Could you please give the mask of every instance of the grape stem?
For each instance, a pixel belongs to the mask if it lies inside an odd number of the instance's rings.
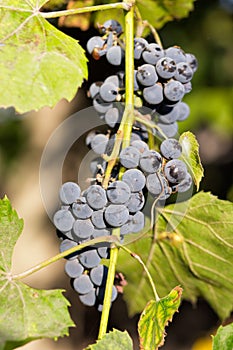
[[[69,255],[77,252],[87,247],[93,246],[99,243],[106,242],[113,243],[117,243],[118,239],[116,235],[115,236],[111,235],[113,236],[105,236],[99,237],[73,247],[46,260],[36,265],[21,273],[12,275],[10,276],[11,280],[20,280],[31,275],[32,274],[42,269],[43,268],[48,266],[55,262],[56,262],[64,258]]]
[[[116,244],[120,246],[121,250],[122,249],[128,253],[139,262],[142,266],[148,278],[152,288],[154,296],[156,301],[159,301],[160,299],[160,298],[156,290],[155,283],[154,285],[153,279],[147,267],[144,263],[140,256],[137,254],[131,251],[131,250],[124,246],[119,243]]]
[[[39,12],[41,16],[47,19],[52,18],[57,18],[62,16],[66,16],[73,15],[90,12],[115,9],[122,9],[128,11],[130,10],[131,6],[131,2],[127,1],[122,2],[100,5],[92,6],[90,6],[74,9],[70,9],[61,11],[43,12]]]
[[[103,187],[108,185],[112,170],[118,158],[121,144],[122,144],[122,149],[129,146],[133,123],[134,123],[134,6],[134,2],[131,0],[131,8],[125,15],[125,87],[125,108],[120,126],[117,133],[114,147],[109,159],[103,184]],[[116,265],[117,261],[119,248],[116,246],[111,248],[109,268],[105,291],[104,301],[99,331],[98,339],[102,339],[105,334],[106,335],[111,303],[112,290],[114,282]],[[120,228],[118,228],[113,230],[113,235],[117,235],[117,239],[120,235]],[[124,2],[129,3],[129,0],[124,0]]]
[[[136,111],[134,113],[134,119],[147,127],[151,129],[155,129],[158,130],[158,131],[164,139],[166,139],[168,138],[163,132],[160,127],[159,127],[154,123],[150,120],[150,115],[142,115],[140,112]],[[155,136],[157,136],[156,134]]]

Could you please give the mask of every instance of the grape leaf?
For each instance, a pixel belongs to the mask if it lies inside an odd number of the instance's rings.
[[[166,23],[175,19],[180,19],[188,16],[189,12],[193,10],[193,4],[195,0],[161,0],[157,1],[151,0],[136,0],[136,4],[140,12],[143,19],[149,21],[151,25],[158,29],[162,27]]]
[[[110,350],[114,349],[121,350],[133,350],[133,344],[131,339],[129,335],[125,330],[124,332],[114,329],[113,330],[113,331],[106,334],[102,339],[97,341],[97,343],[89,346],[86,350]]]
[[[90,25],[90,21],[91,13],[89,12],[86,13],[73,15],[67,16],[63,16],[59,18],[58,23],[59,26],[73,27],[77,27],[84,31],[88,29]],[[94,0],[85,0],[79,1],[75,0],[70,0],[67,5],[67,10],[70,9],[75,9],[88,6],[93,6],[94,2]]]
[[[152,300],[147,304],[140,317],[138,325],[138,329],[140,342],[140,350],[150,350],[157,349],[164,344],[165,331],[165,327],[167,326],[169,321],[172,322],[173,314],[178,311],[178,307],[179,308],[182,291],[181,287],[175,287],[168,295],[158,301]]]
[[[15,243],[20,235],[23,227],[23,222],[12,208],[9,199],[5,198],[0,201],[0,248],[1,246],[0,255],[0,350],[10,350],[27,343],[29,341],[44,337],[55,338],[68,334],[68,328],[74,325],[69,315],[68,309],[69,303],[62,294],[63,290],[39,290],[30,287],[15,278],[11,273],[11,259]]]
[[[218,349],[225,350],[232,350],[233,346],[233,323],[232,323],[225,326],[220,326],[218,329],[216,334],[213,338],[213,350],[220,350]]]
[[[37,110],[44,106],[53,107],[60,99],[65,98],[69,101],[74,97],[84,78],[87,78],[87,60],[83,50],[76,40],[58,30],[45,19],[39,11],[39,8],[47,2],[47,0],[33,0],[29,1],[19,0],[0,0],[0,73],[1,77],[0,100],[0,107],[14,106],[18,112],[23,113],[32,109]]]
[[[185,132],[180,136],[179,141],[182,147],[182,158],[185,163],[186,163],[191,174],[198,191],[199,187],[199,185],[203,176],[204,172],[199,155],[199,145],[194,135],[190,132]]]
[[[166,206],[158,212],[155,233],[150,231],[141,239],[130,244],[129,248],[143,259],[151,274],[160,296],[166,295],[174,286],[179,285],[184,289],[183,297],[194,302],[200,296],[206,299],[219,316],[223,319],[228,317],[233,307],[233,301],[232,297],[233,291],[233,203],[221,200],[209,193],[199,192],[188,201]],[[125,288],[125,297],[131,315],[137,312],[141,312],[146,302],[153,298],[151,288],[142,269],[135,260],[127,256],[124,252],[120,251],[118,270],[122,272],[129,283]]]

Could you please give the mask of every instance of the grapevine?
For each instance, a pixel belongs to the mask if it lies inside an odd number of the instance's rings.
[[[101,126],[86,133],[84,144],[95,157],[87,164],[92,176],[86,179],[85,186],[71,178],[61,184],[58,194],[57,208],[52,215],[53,227],[59,241],[59,252],[54,256],[20,273],[13,273],[11,269],[13,249],[23,229],[23,222],[12,207],[7,197],[0,200],[0,242],[3,247],[0,256],[0,316],[0,350],[11,350],[36,339],[46,337],[56,339],[69,333],[68,328],[74,326],[68,311],[69,303],[62,294],[63,290],[48,291],[31,288],[24,282],[25,278],[60,260],[64,260],[64,271],[70,282],[77,302],[96,309],[100,319],[96,342],[85,349],[115,349],[133,350],[133,344],[128,332],[109,331],[110,311],[121,293],[125,299],[132,314],[140,313],[138,324],[138,341],[141,349],[148,350],[157,349],[164,345],[167,326],[179,308],[182,297],[193,302],[200,296],[206,299],[222,320],[226,319],[232,310],[232,240],[229,233],[232,228],[232,206],[230,202],[220,200],[209,193],[197,192],[203,175],[198,143],[194,135],[188,131],[179,136],[179,126],[189,117],[191,110],[185,98],[192,93],[192,79],[198,72],[198,59],[194,54],[181,48],[178,43],[165,47],[157,29],[171,19],[187,16],[192,6],[192,0],[187,1],[187,8],[183,9],[183,2],[177,1],[177,8],[164,2],[124,0],[120,2],[69,2],[66,10],[62,2],[16,0],[13,5],[10,0],[0,2],[0,69],[3,85],[0,103],[3,107],[14,106],[20,114],[33,108],[37,110],[46,105],[51,107],[62,98],[71,100],[82,83],[88,77],[86,94],[92,106],[90,109]],[[89,21],[94,19],[98,31],[81,47],[78,42],[53,26],[57,19],[72,17],[86,15]],[[97,68],[102,60],[113,71],[100,81],[93,81],[88,74],[88,59]],[[213,350],[223,348],[222,333],[232,340],[231,326],[220,328],[213,342]],[[23,78],[16,68],[24,63],[26,85],[24,94],[14,90]],[[150,6],[157,11],[155,24],[151,22]],[[98,22],[109,10],[112,17]],[[63,84],[57,84],[60,77]],[[143,18],[146,12],[149,18]],[[10,97],[7,91],[9,85]]]

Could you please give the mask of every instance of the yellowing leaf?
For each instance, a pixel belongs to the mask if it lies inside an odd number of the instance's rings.
[[[153,350],[157,349],[164,344],[165,328],[170,320],[172,322],[173,314],[178,311],[182,290],[180,287],[175,287],[168,295],[158,301],[152,300],[147,304],[140,317],[138,327],[140,343],[140,350]]]

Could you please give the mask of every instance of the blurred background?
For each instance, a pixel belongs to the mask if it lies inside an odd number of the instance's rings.
[[[232,36],[233,32],[233,2],[229,0],[200,0],[195,2],[195,9],[188,18],[166,24],[159,32],[164,46],[179,45],[187,52],[194,53],[199,60],[199,68],[192,81],[194,90],[184,98],[192,110],[188,119],[180,124],[180,133],[188,129],[195,134],[200,144],[200,154],[205,171],[205,176],[201,185],[201,189],[212,193],[222,199],[233,200],[233,54]],[[40,193],[39,174],[40,162],[43,150],[51,135],[64,120],[74,113],[91,105],[91,101],[86,96],[86,91],[91,82],[104,79],[103,74],[111,74],[111,66],[108,71],[105,61],[94,62],[89,58],[89,76],[91,81],[85,82],[71,103],[61,100],[54,109],[44,108],[38,112],[33,112],[23,115],[16,115],[13,108],[0,111],[0,191],[1,199],[6,193],[19,215],[24,219],[24,230],[15,248],[13,266],[15,272],[20,272],[57,253],[59,248],[59,241],[56,236],[54,228],[46,213]],[[60,339],[56,342],[49,340],[37,340],[21,348],[25,350],[36,350],[42,348],[46,350],[81,350],[96,339],[100,316],[94,308],[85,308],[79,301],[77,296],[70,286],[69,281],[64,272],[64,261],[60,261],[24,280],[32,287],[45,289],[61,288],[66,290],[65,294],[72,304],[70,311],[77,328],[71,329],[69,338]],[[202,299],[194,306],[184,301],[181,306],[179,314],[175,315],[174,320],[167,330],[168,334],[163,350],[196,350],[211,349],[209,334],[213,334],[220,323],[217,316]],[[134,339],[136,350],[138,346],[136,339],[136,324],[139,316],[129,319],[126,306],[120,295],[112,307],[109,327],[127,329]],[[63,166],[63,180],[76,180],[79,163],[88,150],[83,141],[83,148],[74,144]],[[79,40],[83,48],[88,39],[97,33],[94,28],[85,30],[61,28],[65,32]],[[48,186],[53,185],[54,173],[48,174]],[[54,197],[54,211],[58,204],[58,199]]]

